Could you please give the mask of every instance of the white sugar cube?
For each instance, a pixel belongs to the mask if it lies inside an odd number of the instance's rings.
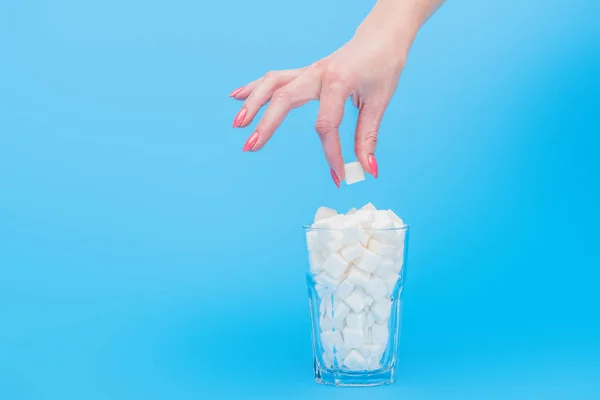
[[[333,304],[330,296],[324,296],[321,301],[319,306],[320,314],[326,316],[331,317],[333,314]]]
[[[392,259],[388,258],[382,258],[382,260],[380,264],[373,274],[376,276],[383,277],[389,274],[394,272],[394,264]]]
[[[314,218],[314,222],[316,222],[338,215],[337,211],[333,209],[326,207],[323,206],[318,208]]]
[[[328,352],[324,352],[322,355],[322,357],[324,364],[326,368],[331,368],[333,365],[333,361],[334,357],[333,353]]]
[[[362,328],[358,329],[345,328],[343,331],[344,346],[347,348],[360,348],[363,344],[363,332]]]
[[[347,280],[346,278],[341,284],[340,283],[335,294],[337,298],[342,300],[346,299],[349,294],[355,289],[355,285]]]
[[[335,290],[340,282],[341,282],[341,278],[335,278],[331,276],[327,273],[323,272],[315,276],[314,281],[324,286],[326,289]]]
[[[322,267],[328,274],[334,278],[338,278],[342,276],[346,270],[349,265],[348,261],[345,260],[342,256],[337,253],[331,253],[322,265]]]
[[[369,370],[374,370],[380,368],[380,362],[377,360],[369,357],[367,360],[367,365],[366,369]]]
[[[384,298],[388,292],[388,288],[384,280],[377,276],[373,276],[371,280],[365,289],[365,292],[369,294],[374,299],[378,301]]]
[[[377,210],[375,206],[370,202],[360,208],[359,211],[375,211]]]
[[[365,305],[364,296],[360,290],[356,289],[345,299],[346,304],[356,313],[360,312],[364,309]]]
[[[386,220],[388,221],[374,222],[371,227],[373,228],[372,237],[382,244],[396,244],[398,237],[398,231],[394,229],[394,225],[392,221]]]
[[[375,320],[371,312],[369,311],[370,312],[366,313],[366,323],[365,321],[366,327],[372,327],[375,322]]]
[[[324,249],[324,247],[321,240],[320,240],[318,231],[309,231],[306,233],[307,247],[310,253],[311,252],[318,252]]]
[[[380,344],[386,346],[388,339],[388,328],[387,324],[379,323],[375,323],[371,328],[371,342],[375,344]]]
[[[311,273],[316,274],[322,271],[323,271],[322,263],[323,264],[325,259],[322,253],[317,251],[310,251],[309,253],[309,257],[310,269]]]
[[[340,331],[342,331],[345,326],[345,319],[337,316],[335,316],[332,320],[332,322],[333,330]]]
[[[374,253],[378,254],[383,257],[393,257],[397,255],[397,250],[398,250],[396,245],[386,244],[382,244],[373,238],[371,238],[368,243],[367,248]]]
[[[351,350],[345,358],[344,361],[344,366],[351,370],[363,370],[366,368],[367,364],[366,360],[359,351],[355,350]]]
[[[387,289],[387,294],[390,295],[393,291],[399,278],[399,277],[396,273],[392,272],[388,273],[380,278],[385,282]]]
[[[374,300],[371,296],[365,294],[364,296],[364,300],[366,307],[370,307],[373,304]]]
[[[374,216],[372,212],[368,211],[362,211],[360,210],[351,216],[352,220],[353,220],[359,223],[363,229],[369,229],[374,220]]]
[[[365,326],[366,322],[366,318],[365,313],[351,313],[346,316],[346,324],[348,328],[355,329],[363,329]]]
[[[347,281],[357,286],[364,288],[369,284],[371,277],[369,273],[356,267],[351,267],[348,272],[347,277]]]
[[[344,165],[345,170],[345,180],[348,185],[356,183],[365,180],[364,172],[359,162],[351,162]]]
[[[380,344],[370,344],[364,346],[364,351],[367,352],[367,356],[375,359],[378,361],[380,360],[382,355],[384,351],[384,347]]]
[[[363,249],[362,245],[358,242],[344,247],[340,251],[342,255],[348,262],[352,262],[353,261],[362,255]]]
[[[398,216],[391,210],[387,210],[388,215],[391,220],[399,224],[401,225],[399,226],[404,226],[404,223],[402,219]]]
[[[335,348],[342,347],[343,345],[343,339],[341,333],[338,331],[333,331],[329,330],[321,332],[320,336],[322,345],[325,350],[329,352],[333,352]]]
[[[369,354],[369,348],[367,347],[368,345],[363,344],[361,347],[355,349],[360,352],[362,356],[366,358],[364,359],[368,359],[370,357]]]
[[[342,236],[342,242],[346,245],[350,245],[355,243],[359,243],[364,237],[365,233],[361,225],[358,221],[351,220],[344,224],[341,232]]]
[[[350,309],[347,304],[342,301],[337,301],[334,305],[333,310],[333,314],[334,318],[344,319],[350,312]]]
[[[315,290],[320,298],[321,298],[326,295],[327,291],[325,287],[325,286],[322,285],[317,283],[315,285]]]
[[[327,241],[323,243],[326,250],[328,252],[334,253],[339,251],[344,245],[345,244],[343,236],[340,232],[335,232],[339,234],[339,237]]]
[[[379,254],[380,252],[381,244],[376,240],[372,238],[368,241],[367,248],[367,249],[374,253]]]
[[[356,264],[357,267],[367,272],[371,273],[375,271],[382,259],[379,255],[367,249],[364,249],[362,254],[360,258]]]
[[[357,211],[357,209],[356,208],[352,208],[345,214],[348,215],[352,215],[356,213]]]
[[[348,349],[342,344],[342,345],[337,347],[335,352],[336,358],[340,364],[343,364],[343,361],[344,359],[347,355],[350,349]]]
[[[331,317],[325,316],[321,316],[319,322],[319,324],[322,332],[323,331],[333,330],[333,320]]]
[[[387,210],[375,210],[377,211],[373,211],[374,219],[375,222],[378,223],[390,222],[394,223],[393,222],[390,216],[387,212]]]
[[[378,322],[381,322],[385,321],[389,318],[391,309],[391,303],[388,299],[383,299],[373,304],[370,309],[373,315]]]

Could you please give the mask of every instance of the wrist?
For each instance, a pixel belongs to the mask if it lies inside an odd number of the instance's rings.
[[[389,48],[389,50],[405,59],[420,27],[423,21],[418,5],[419,0],[378,0],[375,6],[369,14],[355,31],[355,38],[368,40],[375,45]]]

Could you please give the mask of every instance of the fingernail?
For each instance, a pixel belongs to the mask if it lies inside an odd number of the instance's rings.
[[[337,175],[333,169],[330,169],[331,176],[334,182],[338,189],[339,187],[340,189],[340,181]]]
[[[247,111],[247,110],[244,106],[238,113],[235,118],[233,123],[233,127],[236,128],[236,127],[240,127],[246,115]]]
[[[368,159],[368,161],[371,172],[376,179],[378,176],[378,165],[375,157],[373,154],[369,154]]]
[[[241,92],[244,88],[245,87],[241,87],[236,89],[230,93],[229,97],[234,97]]]
[[[258,133],[256,132],[254,132],[248,139],[245,144],[242,151],[245,152],[252,150],[252,149],[258,140]]]

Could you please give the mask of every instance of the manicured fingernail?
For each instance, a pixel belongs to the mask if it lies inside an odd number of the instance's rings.
[[[333,169],[330,169],[331,176],[335,184],[339,189],[340,187],[340,181],[337,175]]]
[[[235,118],[233,123],[233,127],[236,128],[236,127],[240,127],[242,123],[243,122],[247,112],[247,110],[244,106],[238,113]]]
[[[369,154],[368,159],[368,161],[371,172],[376,179],[378,176],[378,165],[375,157],[373,154]]]
[[[256,132],[254,132],[248,139],[245,144],[242,151],[245,152],[252,150],[252,149],[258,140],[258,133]]]
[[[234,97],[240,93],[244,88],[245,87],[241,87],[236,89],[230,93],[229,97]]]

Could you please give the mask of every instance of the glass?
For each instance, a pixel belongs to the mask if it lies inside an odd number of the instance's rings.
[[[321,229],[305,226],[310,269],[307,274],[307,280],[312,331],[313,357],[315,379],[317,383],[339,386],[373,386],[394,383],[397,374],[402,292],[405,278],[408,238],[408,225],[399,228],[379,229]]]

